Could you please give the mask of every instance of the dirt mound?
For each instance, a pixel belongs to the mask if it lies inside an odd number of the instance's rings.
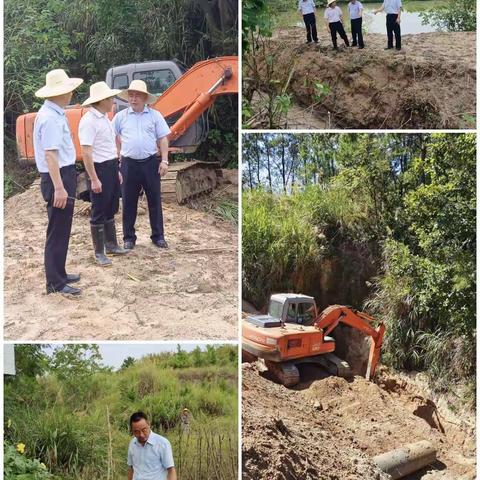
[[[243,479],[365,479],[383,479],[390,478],[379,471],[370,459],[376,455],[418,440],[430,440],[438,450],[438,463],[409,479],[456,478],[474,478],[475,466],[475,448],[474,421],[453,423],[445,419],[429,398],[414,385],[381,369],[377,385],[357,376],[352,382],[336,377],[329,377],[298,385],[293,391],[266,379],[259,371],[260,365],[243,364]]]
[[[79,298],[65,298],[60,295],[46,295],[43,265],[43,255],[47,218],[37,181],[30,189],[5,201],[4,282],[5,316],[5,339],[52,340],[95,339],[109,340],[132,339],[164,340],[177,338],[190,339],[232,339],[237,337],[237,226],[212,215],[175,204],[164,204],[165,230],[170,249],[161,251],[151,244],[146,201],[141,204],[137,224],[137,247],[125,257],[112,257],[113,267],[101,268],[94,265],[88,213],[89,204],[81,201],[76,202],[67,266],[69,273],[79,273],[83,276],[79,285],[83,291]],[[121,212],[117,216],[117,230],[121,233]]]
[[[301,118],[298,107],[293,109],[292,117],[286,119],[289,128],[318,127],[318,119],[327,128],[471,128],[475,127],[476,81],[475,58],[475,32],[429,33],[403,36],[402,51],[384,51],[386,36],[377,34],[366,35],[366,48],[362,50],[341,47],[339,52],[332,51],[331,42],[325,31],[321,33],[319,45],[307,45],[303,43],[303,29],[292,27],[277,31],[272,39],[265,41],[264,56],[259,49],[256,53],[257,73],[247,66],[254,64],[246,58],[245,77],[255,79],[259,90],[267,91],[268,72],[272,72],[270,85],[278,85],[279,92],[285,90],[293,96],[295,104],[304,108],[305,118]],[[319,87],[321,83],[330,89],[324,97]],[[261,109],[262,100],[256,99],[254,108]],[[317,117],[312,123],[311,116]]]

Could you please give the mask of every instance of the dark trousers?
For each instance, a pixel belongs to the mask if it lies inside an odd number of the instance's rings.
[[[331,34],[332,42],[334,47],[337,48],[337,32],[340,36],[344,41],[346,46],[349,46],[349,42],[343,26],[341,22],[337,22],[329,23],[329,26]]]
[[[398,14],[387,14],[386,19],[386,24],[388,44],[388,48],[393,48],[393,37],[395,34],[395,45],[396,49],[401,49],[401,31],[400,26],[397,22]]]
[[[318,42],[318,39],[316,25],[316,21],[315,14],[313,13],[308,13],[310,14],[303,15],[303,17],[306,29],[307,37],[307,42],[311,42],[313,38],[313,42]]]
[[[94,167],[98,177],[102,185],[102,191],[99,193],[90,192],[91,204],[91,218],[90,223],[93,225],[103,224],[107,221],[113,219],[115,214],[118,213],[119,208],[120,188],[118,159],[114,159],[99,163],[94,163]]]
[[[122,193],[124,241],[136,241],[135,228],[138,200],[142,187],[146,195],[147,199],[151,229],[152,233],[151,237],[152,241],[164,240],[163,216],[161,198],[160,176],[158,172],[159,164],[159,160],[155,155],[143,160],[137,160],[126,157],[122,157],[121,164],[121,171],[123,176]]]
[[[63,289],[67,283],[66,278],[67,274],[65,268],[71,230],[76,192],[77,176],[74,164],[60,169],[60,173],[64,187],[68,194],[67,204],[64,209],[57,208],[53,206],[54,196],[54,186],[49,173],[41,173],[41,192],[44,199],[47,203],[48,223],[44,256],[45,271],[47,287],[50,287],[57,291]]]
[[[364,47],[363,37],[362,30],[362,18],[360,17],[360,18],[351,20],[352,43],[352,46],[355,46]]]

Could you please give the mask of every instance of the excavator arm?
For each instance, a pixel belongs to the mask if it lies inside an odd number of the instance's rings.
[[[184,112],[171,128],[170,140],[174,140],[181,136],[213,103],[218,96],[238,93],[238,57],[231,56],[227,57],[220,57],[200,62],[196,64],[166,90],[152,107],[156,109],[166,118],[179,112]]]
[[[380,357],[380,352],[383,341],[385,329],[383,321],[376,329],[369,324],[375,320],[370,316],[362,312],[356,311],[345,306],[339,305],[332,305],[323,310],[319,316],[315,319],[314,326],[324,332],[325,337],[334,330],[340,322],[361,331],[372,338],[366,376],[367,380],[373,377]]]

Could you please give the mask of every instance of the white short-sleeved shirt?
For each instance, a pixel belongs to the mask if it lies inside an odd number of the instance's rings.
[[[79,136],[80,146],[92,146],[92,158],[95,163],[100,163],[117,158],[117,150],[115,140],[115,133],[107,114],[103,114],[92,106],[87,113],[82,116],[79,125]]]
[[[351,20],[357,19],[361,17],[361,11],[363,8],[363,6],[359,0],[356,0],[355,5],[351,2],[348,3],[348,5],[349,15]]]
[[[35,117],[33,137],[34,144],[35,160],[39,173],[49,173],[45,152],[48,151],[57,151],[57,155],[59,168],[75,164],[76,157],[76,153],[68,123],[66,118],[64,109],[47,99]]]
[[[329,23],[339,22],[341,18],[342,13],[341,8],[337,6],[333,8],[329,7],[326,8],[324,18],[328,20]]]
[[[153,432],[151,432],[146,443],[142,446],[135,437],[129,443],[127,465],[133,468],[134,473],[133,480],[167,480],[167,468],[174,467],[174,463],[171,445],[167,439]]]
[[[402,4],[401,0],[384,0],[383,5],[384,11],[388,14],[398,14],[402,6]]]
[[[305,15],[316,12],[315,11],[315,5],[313,0],[299,0],[298,6],[298,10],[301,11],[303,15]]]
[[[137,113],[130,107],[117,113],[113,119],[112,123],[115,134],[120,136],[121,140],[121,155],[127,157],[138,160],[145,159],[157,153],[157,140],[167,136],[170,132],[168,125],[162,115],[157,111],[146,106],[142,112]]]

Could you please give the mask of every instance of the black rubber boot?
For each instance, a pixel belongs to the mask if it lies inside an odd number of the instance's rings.
[[[91,225],[91,231],[94,248],[95,256],[96,263],[101,266],[110,266],[112,263],[105,254],[105,248],[104,225],[102,224],[98,225]]]
[[[112,219],[107,221],[104,225],[105,231],[105,245],[107,254],[120,255],[127,254],[129,251],[119,246],[117,239],[115,221],[116,220]]]

